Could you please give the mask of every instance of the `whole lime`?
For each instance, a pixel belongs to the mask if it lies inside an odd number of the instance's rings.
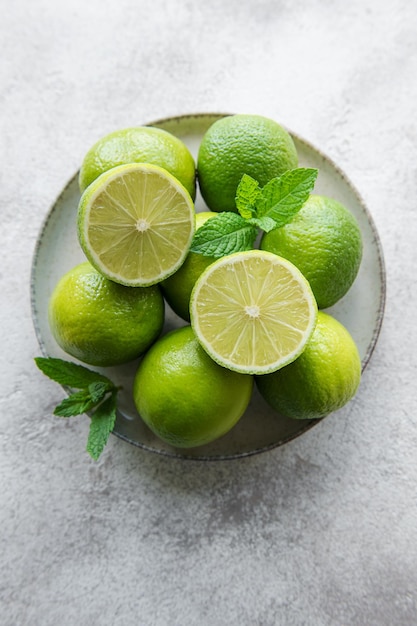
[[[205,202],[212,211],[236,211],[235,197],[237,188],[244,173],[256,179],[262,187],[271,179],[280,175],[286,171],[297,167],[298,157],[292,137],[282,126],[270,119],[259,115],[238,114],[219,119],[206,131],[199,148],[197,166],[199,186]]]
[[[185,320],[190,321],[189,305],[192,290],[196,281],[209,264],[215,261],[215,258],[206,256],[192,252],[189,252],[182,266],[176,272],[161,283],[161,287],[166,300],[176,314]],[[212,211],[201,212],[196,214],[196,230],[202,226],[207,220],[218,215]]]
[[[355,395],[361,380],[361,362],[356,344],[347,329],[333,317],[319,310],[315,331],[302,354],[293,362],[277,372],[257,377],[256,384],[261,394],[271,406],[281,414],[294,419],[316,419],[321,418],[341,408]]]
[[[207,444],[228,432],[238,421],[246,409],[250,400],[253,386],[253,377],[230,371],[216,364],[206,353],[197,340],[190,326],[186,326],[170,332],[157,341],[146,354],[140,364],[134,382],[133,394],[137,409],[143,420],[156,435],[169,444],[177,447],[186,448]]]
[[[107,366],[116,365],[130,361],[141,355],[157,338],[161,331],[164,320],[164,304],[162,295],[158,287],[134,288],[122,286],[105,278],[92,267],[89,263],[85,262],[72,269],[61,278],[54,289],[49,302],[49,322],[54,338],[64,351],[86,363],[98,366]]]
[[[325,196],[311,195],[292,221],[263,235],[260,245],[261,249],[269,251],[287,259],[297,266],[309,282],[316,299],[319,308],[326,308],[333,305],[346,294],[352,285],[358,273],[362,256],[362,239],[359,225],[352,213],[339,202]]]
[[[196,192],[196,182],[195,163],[193,157],[187,147],[179,138],[168,132],[158,128],[142,126],[117,130],[105,136],[96,142],[89,150],[83,160],[79,175],[79,184],[82,192],[101,174],[118,165],[134,163],[147,163],[159,166],[165,169],[180,181],[194,200]]]

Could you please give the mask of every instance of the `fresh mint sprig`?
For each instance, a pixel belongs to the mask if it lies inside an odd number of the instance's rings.
[[[298,168],[288,171],[279,177],[272,179],[262,189],[257,181],[247,174],[243,175],[236,192],[236,206],[239,213],[224,212],[206,221],[195,233],[191,247],[191,251],[206,256],[217,258],[233,253],[252,249],[259,230],[266,232],[281,227],[290,222],[306,201],[314,187],[318,173],[318,169],[308,168]]]
[[[117,396],[120,387],[116,387],[111,380],[99,373],[77,364],[57,358],[47,357],[36,357],[35,362],[38,367],[46,376],[62,385],[79,390],[72,393],[59,404],[54,410],[55,415],[66,418],[92,411],[89,433],[87,443],[87,451],[94,460],[98,460],[114,427],[116,418]]]

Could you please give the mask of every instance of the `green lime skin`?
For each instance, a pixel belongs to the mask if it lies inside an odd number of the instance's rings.
[[[208,207],[213,211],[236,211],[235,197],[237,188],[243,174],[251,175],[262,187],[270,180],[298,166],[298,155],[292,138],[286,130],[273,120],[259,115],[238,114],[222,118],[214,123],[206,132],[200,145],[197,162],[198,181],[202,195]]]
[[[159,166],[171,173],[186,189],[194,201],[196,193],[196,169],[194,159],[187,147],[180,139],[168,132],[158,128],[142,126],[117,130],[103,137],[92,146],[85,156],[79,174],[79,184],[81,193],[101,174],[119,165],[134,163],[147,163]]]
[[[256,377],[256,384],[262,396],[279,414],[295,419],[320,419],[341,408],[354,397],[360,384],[361,376],[361,362],[356,344],[347,329],[333,317],[323,312],[319,311],[315,330],[304,351],[294,362],[274,373]]]
[[[49,304],[48,314],[51,331],[59,346],[67,353],[88,364],[105,367],[126,363],[139,357],[159,336],[164,322],[164,301],[160,289],[156,286],[141,288],[124,287],[105,278],[86,261],[72,269],[61,278],[53,291]]]
[[[165,299],[176,314],[186,321],[190,322],[190,316],[189,307],[192,290],[198,278],[207,267],[217,259],[199,254],[193,252],[189,252],[182,266],[172,275],[163,281],[160,285]],[[207,220],[217,215],[217,213],[208,211],[196,213],[196,230],[202,226]]]
[[[133,392],[134,402],[141,417],[151,430],[161,439],[174,447],[185,448],[200,446],[215,440],[229,431],[236,424],[247,408],[251,397],[253,385],[253,377],[235,373],[216,364],[204,351],[197,340],[190,326],[186,326],[170,332],[157,341],[146,354],[140,364],[134,381]]]
[[[325,196],[311,195],[290,223],[264,234],[261,240],[260,248],[274,253],[287,259],[297,266],[309,282],[320,310],[333,306],[348,292],[358,273],[361,263],[363,248],[360,227],[352,213],[339,202]]]

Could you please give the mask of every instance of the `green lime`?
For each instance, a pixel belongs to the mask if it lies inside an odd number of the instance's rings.
[[[194,200],[196,188],[195,162],[189,150],[181,140],[168,132],[154,127],[135,127],[115,131],[102,138],[93,145],[85,156],[79,174],[79,185],[82,192],[101,174],[118,165],[133,163],[150,163],[161,167],[165,169],[180,181]]]
[[[282,415],[297,419],[316,419],[321,418],[342,407],[355,395],[361,380],[361,363],[356,344],[347,329],[339,322],[328,314],[320,311],[318,314],[316,327],[302,354],[292,363],[277,372],[257,377],[256,381],[259,391],[269,404]]]
[[[359,226],[353,214],[336,200],[323,196],[311,195],[290,223],[264,234],[260,244],[261,249],[267,250],[287,259],[296,265],[308,280],[320,309],[332,306],[347,293],[356,278],[362,258],[362,240]]]
[[[197,167],[200,190],[207,205],[213,211],[236,211],[235,197],[237,188],[243,174],[251,175],[261,186],[290,169],[296,168],[298,164],[298,157],[294,143],[289,133],[275,121],[261,116],[239,114],[222,118],[214,123],[205,133],[199,149]]]
[[[221,365],[241,373],[260,374],[277,370],[298,357],[313,332],[317,313],[317,306],[308,282],[294,265],[272,253],[257,250],[231,254],[221,258],[208,266],[197,281],[192,293],[190,306],[191,324],[200,342],[209,355]]]
[[[237,422],[246,410],[251,397],[253,380],[251,376],[236,373],[221,367],[211,360],[199,344],[190,326],[186,326],[170,332],[157,341],[145,355],[136,374],[133,391],[134,399],[139,414],[152,431],[164,441],[174,446],[184,448],[199,446],[211,442],[228,432]]]
[[[214,257],[209,257],[199,254],[193,252],[189,252],[184,263],[176,272],[161,283],[161,287],[166,300],[177,315],[190,322],[189,306],[191,293],[197,279],[201,274],[215,259]],[[196,213],[196,230],[202,226],[207,220],[217,215],[215,212],[205,212]]]
[[[81,246],[92,265],[107,278],[128,286],[147,286],[159,282],[176,271],[183,263],[188,253],[195,230],[195,214],[193,202],[188,192],[172,175],[160,167],[148,164],[130,164],[116,167],[103,174],[87,187],[81,198],[78,213],[78,233]]]
[[[64,351],[82,361],[97,366],[111,366],[131,361],[143,353],[156,339],[160,333],[164,322],[164,303],[162,295],[158,287],[136,288],[125,287],[108,280],[95,270],[89,263],[85,262],[77,266],[64,275],[55,287],[49,302],[49,324],[56,341]]]

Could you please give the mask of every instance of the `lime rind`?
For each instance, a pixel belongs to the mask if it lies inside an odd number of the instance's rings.
[[[308,282],[297,268],[290,262],[272,253],[256,250],[240,252],[221,258],[209,266],[198,279],[191,295],[190,308],[191,324],[202,346],[215,362],[233,371],[249,374],[264,374],[273,372],[294,361],[302,352],[314,329],[317,317],[317,304]]]
[[[85,190],[80,200],[78,211],[78,236],[81,247],[91,264],[107,278],[125,286],[144,287],[158,283],[174,273],[183,263],[188,253],[195,230],[195,210],[191,196],[182,184],[164,169],[150,164],[128,164],[116,167],[102,174]]]

